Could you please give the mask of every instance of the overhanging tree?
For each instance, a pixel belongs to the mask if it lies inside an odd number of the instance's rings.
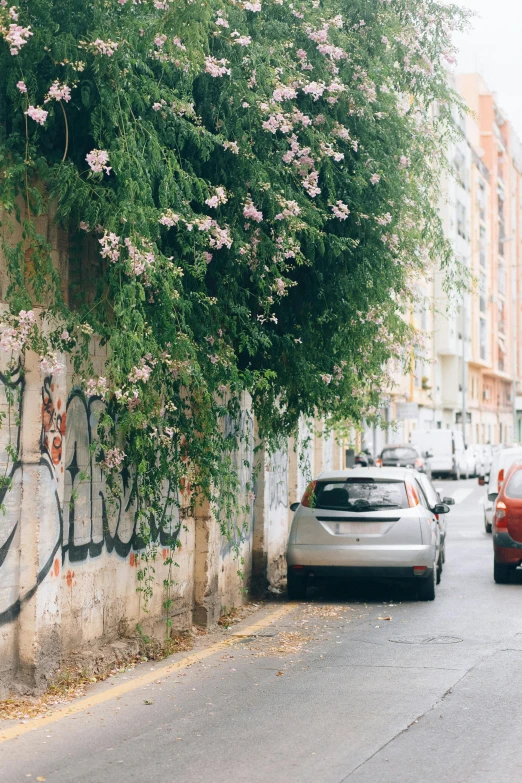
[[[224,436],[219,421],[226,412],[236,416],[241,392],[250,391],[262,436],[272,438],[293,432],[301,413],[356,421],[378,408],[392,359],[410,361],[413,336],[404,316],[412,302],[415,278],[451,257],[434,205],[455,96],[447,85],[446,62],[452,59],[451,34],[465,22],[457,7],[426,0],[207,1],[163,0],[31,0],[0,8],[1,129],[0,146],[0,188],[5,252],[10,272],[9,305],[1,345],[15,358],[29,347],[39,351],[45,372],[60,371],[55,351],[69,351],[87,391],[106,399],[98,454],[110,478],[126,463],[134,470],[138,511],[145,527],[151,514],[161,515],[166,485],[173,495],[189,479],[195,495],[220,493],[223,523],[230,517],[234,494],[230,455],[236,439]],[[36,218],[51,202],[56,220],[70,232],[73,275],[88,244],[97,246],[101,264],[91,286],[73,285],[66,304],[45,237],[38,234]],[[86,347],[93,331],[107,348],[104,376],[92,377]],[[31,308],[39,304],[53,329],[45,338]],[[11,246],[8,225],[17,220],[23,224],[23,241]]]

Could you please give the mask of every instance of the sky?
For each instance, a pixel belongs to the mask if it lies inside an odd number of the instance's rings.
[[[482,74],[491,90],[497,94],[498,104],[514,125],[518,135],[522,140],[522,0],[459,0],[455,2],[476,12],[477,16],[471,21],[472,28],[466,33],[455,36],[455,44],[459,50],[457,72],[471,72],[477,71]]]

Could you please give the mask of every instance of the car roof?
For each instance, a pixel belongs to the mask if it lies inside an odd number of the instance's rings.
[[[417,451],[419,447],[415,444],[407,443],[394,443],[392,444],[388,444],[383,447],[382,451],[389,449],[404,448],[408,448]]]
[[[417,472],[410,469],[394,467],[358,467],[352,469],[324,471],[315,478],[320,481],[331,480],[339,480],[345,478],[367,478],[405,480],[413,478]]]

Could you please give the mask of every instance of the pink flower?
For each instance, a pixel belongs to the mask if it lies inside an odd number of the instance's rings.
[[[225,58],[219,60],[216,58],[208,55],[205,59],[205,72],[210,74],[213,78],[220,77],[225,75],[230,75],[231,71],[227,66],[228,62]]]
[[[147,382],[153,369],[142,359],[141,365],[133,367],[131,371],[128,376],[128,380],[132,383],[136,383],[140,381]]]
[[[236,39],[235,43],[242,46],[246,46],[250,45],[252,40],[250,36],[241,36]]]
[[[89,231],[90,229],[88,224],[84,221],[80,221],[79,226],[80,229],[85,231]]]
[[[154,265],[156,259],[148,243],[142,239],[144,249],[139,248],[131,242],[130,238],[125,238],[124,243],[127,248],[131,266],[131,270],[134,275],[138,276],[144,273],[148,269]]]
[[[239,154],[239,147],[237,142],[226,141],[224,142],[223,143],[223,148],[227,150],[229,150],[234,154]]]
[[[335,217],[341,220],[346,220],[350,213],[349,207],[340,200],[339,199],[333,207],[332,205],[332,211]]]
[[[243,214],[245,218],[254,220],[256,222],[260,223],[263,219],[263,213],[255,207],[251,199],[247,199],[243,210]]]
[[[101,254],[103,258],[107,258],[114,263],[118,260],[120,255],[119,246],[120,238],[112,232],[111,233],[105,232],[103,236],[99,241],[101,248]]]
[[[17,55],[22,47],[26,44],[33,33],[29,27],[24,28],[17,24],[10,24],[6,33],[3,27],[2,33],[7,43],[10,47],[10,55]],[[13,20],[17,22],[18,15],[12,6],[10,10],[10,15]]]
[[[110,40],[104,41],[98,38],[91,45],[93,49],[94,53],[104,55],[111,56],[115,53],[118,48],[118,43]]]
[[[46,97],[44,102],[46,103],[53,99],[58,101],[62,100],[66,102],[70,101],[71,97],[71,91],[69,86],[65,84],[61,84],[56,80],[51,86]]]
[[[21,93],[27,93],[27,87],[24,81],[21,80],[17,82],[16,86]]]
[[[39,362],[41,371],[46,375],[56,375],[61,373],[65,369],[65,365],[58,360],[56,354],[50,354],[52,355],[44,356],[40,357],[40,362]]]
[[[381,179],[380,175],[379,175],[375,173],[371,176],[370,181],[372,185],[373,185],[377,184],[380,180]]]
[[[105,455],[105,459],[103,464],[110,470],[114,470],[119,468],[123,461],[126,455],[122,450],[117,448],[113,448],[108,450]]]
[[[409,158],[407,156],[403,155],[400,158],[400,162],[401,166],[405,168],[409,166],[411,162]]]
[[[35,107],[31,105],[25,113],[27,115],[32,119],[39,124],[43,126],[49,113],[41,108]]]
[[[219,205],[227,203],[228,199],[224,187],[218,186],[212,196],[205,200],[205,204],[212,208],[217,208]]]
[[[326,89],[326,86],[324,82],[318,83],[314,81],[305,85],[302,89],[307,94],[311,94],[316,102],[322,95]]]
[[[252,12],[260,12],[262,7],[261,4],[262,3],[258,0],[253,1],[255,2],[246,2],[243,4],[243,8]]]
[[[94,173],[100,173],[104,170],[108,175],[112,169],[107,164],[109,160],[109,155],[107,151],[95,149],[86,155],[86,160],[89,166]]]
[[[179,215],[174,213],[172,210],[168,209],[165,214],[161,216],[158,222],[162,225],[169,227],[173,227],[178,223],[180,219]]]
[[[106,395],[108,391],[107,379],[104,377],[100,377],[97,379],[91,379],[87,381],[86,388],[86,392],[88,396],[98,396],[105,400]]]

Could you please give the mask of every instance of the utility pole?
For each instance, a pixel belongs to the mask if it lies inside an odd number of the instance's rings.
[[[462,430],[464,445],[466,447],[466,429],[467,407],[467,377],[466,354],[466,321],[465,294],[464,292],[462,303],[462,346],[462,379],[461,383],[462,389]]]

